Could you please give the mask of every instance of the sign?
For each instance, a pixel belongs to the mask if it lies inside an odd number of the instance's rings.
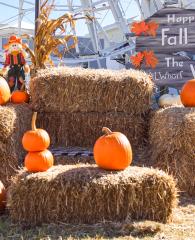
[[[195,78],[195,10],[184,9],[176,8],[164,8],[156,13],[145,21],[147,25],[156,23],[157,26],[155,34],[142,34],[138,33],[136,40],[136,52],[139,53],[149,52],[153,52],[156,59],[156,64],[150,66],[146,64],[141,64],[141,69],[151,74],[155,83],[159,86],[167,85],[180,88],[185,82],[191,79]],[[141,25],[142,29],[144,29],[144,25]]]

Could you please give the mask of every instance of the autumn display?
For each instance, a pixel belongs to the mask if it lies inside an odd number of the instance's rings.
[[[177,228],[179,212],[185,202],[194,204],[195,186],[194,172],[195,168],[194,154],[195,138],[195,79],[186,82],[181,90],[170,89],[168,85],[155,84],[155,78],[162,62],[161,55],[154,43],[160,41],[161,27],[165,27],[158,17],[153,18],[158,22],[152,21],[153,17],[131,24],[131,33],[125,35],[138,39],[134,50],[135,54],[126,59],[127,48],[125,43],[125,61],[131,69],[114,70],[110,69],[95,69],[67,66],[55,66],[52,60],[57,56],[61,61],[67,52],[77,46],[78,40],[75,34],[77,20],[82,19],[96,23],[95,15],[89,16],[90,11],[78,9],[78,13],[66,13],[56,19],[50,19],[55,6],[54,1],[42,0],[40,8],[40,13],[36,23],[36,33],[34,37],[25,34],[20,37],[12,35],[5,46],[5,65],[0,75],[7,74],[7,79],[0,76],[0,211],[3,215],[0,219],[0,239],[4,239],[1,229],[6,232],[7,225],[26,231],[30,234],[35,231],[42,236],[42,226],[49,229],[47,236],[57,239],[64,234],[68,238],[67,228],[74,238],[73,227],[80,231],[80,227],[89,228],[93,239],[100,233],[91,231],[93,227],[105,226],[104,236],[109,227],[108,239],[114,238],[113,228],[121,229],[116,237],[133,238],[138,229],[131,230],[134,223],[156,221],[163,228],[169,225],[172,229]],[[155,236],[156,232],[148,233],[148,228],[141,231],[138,237],[161,237],[161,232]],[[34,49],[22,43],[22,38],[34,40]],[[31,74],[28,89],[25,87],[25,72]],[[26,61],[27,52],[30,56],[32,65],[30,70]],[[57,229],[65,232],[56,237],[52,235]],[[170,71],[163,63],[162,68],[166,70],[167,83]],[[175,59],[186,56],[176,52]],[[20,238],[19,234],[14,233],[9,237]],[[127,237],[124,233],[125,227],[129,231]],[[193,215],[191,208],[188,214]],[[4,219],[9,222],[4,225]],[[149,44],[145,45],[145,38]]]

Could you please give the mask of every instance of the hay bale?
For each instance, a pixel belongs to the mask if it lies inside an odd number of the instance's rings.
[[[19,165],[19,162],[23,159],[24,155],[24,151],[22,147],[21,142],[22,136],[25,131],[30,128],[31,117],[32,113],[27,104],[19,105],[14,105],[10,104],[5,106],[0,106],[0,179],[6,187],[9,184],[10,178],[15,172]]]
[[[171,173],[178,179],[178,185],[182,191],[184,191],[191,195],[195,194],[195,131],[195,108],[173,107],[169,107],[171,108],[162,109],[155,112],[151,120],[150,124],[149,139],[151,147],[151,157],[153,166],[158,167]]]
[[[161,171],[155,169],[135,167],[130,167],[123,171],[112,172],[99,169],[96,165],[91,165],[79,164],[77,165],[55,166],[46,172],[31,174],[23,170],[13,179],[9,192],[8,204],[12,220],[18,223],[33,225],[44,223],[58,222],[75,223],[95,223],[103,221],[123,221],[129,218],[133,220],[138,220],[145,219],[166,222],[171,219],[172,211],[176,204],[176,192],[175,183],[172,177]]]
[[[150,76],[143,72],[134,70],[110,71],[112,70],[100,70],[76,68],[59,67],[57,68],[52,68],[44,70],[40,70],[35,78],[31,80],[30,89],[32,100],[32,105],[37,111],[54,112],[98,112],[119,111],[135,114],[139,114],[147,112],[150,108],[151,97],[153,90],[153,84]]]
[[[106,126],[115,131],[119,131],[123,133],[127,136],[135,150],[139,149],[144,144],[147,137],[147,132],[148,122],[145,120],[148,116],[132,115],[125,113],[98,113],[94,112],[90,113],[41,113],[41,111],[38,115],[38,120],[37,124],[38,126],[47,130],[51,138],[51,142],[57,146],[68,146],[93,147],[94,144],[98,137],[102,136],[102,127]]]
[[[88,163],[90,164],[94,164],[95,162],[94,158],[91,156],[54,156],[54,164],[57,165],[69,165],[82,163],[84,164]]]

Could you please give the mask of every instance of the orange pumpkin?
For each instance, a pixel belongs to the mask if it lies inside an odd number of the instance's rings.
[[[36,124],[37,112],[34,112],[33,114],[32,121],[31,126],[32,124],[32,130],[26,132],[24,135],[22,139],[22,144],[25,150],[28,151],[33,152],[42,151],[48,148],[50,144],[50,138],[48,134],[45,130],[36,128]]]
[[[25,167],[26,167],[28,171],[33,172],[41,172],[46,171],[51,167],[53,166],[54,161],[52,153],[48,150],[43,150],[45,151],[37,152],[30,152],[26,155],[25,160]]]
[[[17,90],[13,92],[11,96],[11,102],[16,104],[25,103],[29,102],[29,94],[25,91]]]
[[[6,190],[2,182],[0,180],[0,212],[1,212],[5,209],[6,203]]]
[[[182,104],[186,107],[195,107],[195,79],[191,80],[189,80],[189,81],[185,83],[181,91],[181,95],[180,93]]]
[[[97,165],[102,168],[108,170],[122,170],[129,166],[131,164],[132,160],[132,151],[131,146],[129,141],[125,135],[119,132],[113,132],[109,129],[105,127],[101,130],[106,133],[105,134],[105,135],[100,137],[96,142],[94,146],[94,158],[96,162]]]
[[[4,78],[0,77],[0,105],[3,105],[7,103],[10,99],[11,93],[10,95],[10,90],[9,86]]]

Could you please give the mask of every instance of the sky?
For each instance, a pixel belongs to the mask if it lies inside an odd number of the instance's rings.
[[[19,3],[19,0],[0,0],[0,23],[9,23],[10,25],[16,22],[17,22],[17,16],[18,12],[17,9],[16,9],[6,6],[1,5],[1,3],[12,5],[12,7],[18,7]],[[140,14],[135,0],[121,0],[121,4],[126,15],[126,18],[135,17],[139,18]],[[96,16],[98,19],[99,23],[103,26],[111,24],[114,20],[110,11],[109,12],[105,11],[101,11],[103,12],[99,12]],[[85,23],[84,20],[79,20],[81,21],[78,21],[76,26],[77,34],[82,36],[83,35],[87,34],[87,28]],[[30,23],[34,23],[34,14],[33,10],[29,10],[24,17],[23,21]],[[67,0],[55,0],[55,4],[62,5],[62,4],[66,4]],[[64,13],[62,12],[55,12],[52,14],[52,18],[54,18],[58,17]],[[32,9],[33,7],[34,6],[26,3],[24,5],[24,9]],[[73,0],[74,4],[76,5],[80,5],[80,1],[78,0]],[[34,0],[26,0],[29,2],[33,3],[36,1]]]

